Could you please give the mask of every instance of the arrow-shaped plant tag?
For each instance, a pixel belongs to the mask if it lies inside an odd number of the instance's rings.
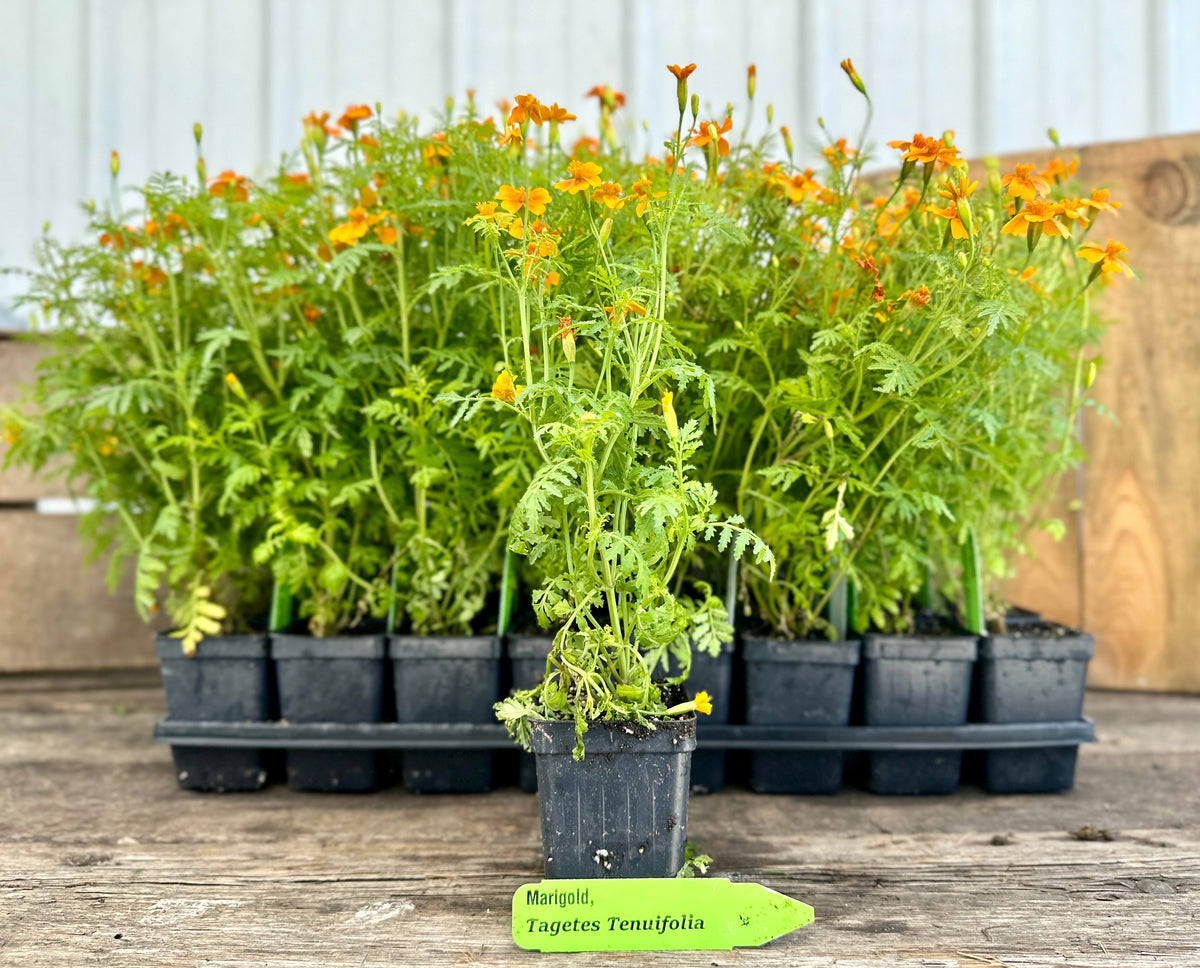
[[[755,883],[735,883],[720,878],[670,879],[549,880],[522,886],[513,897],[512,924],[514,942],[523,949],[553,952],[663,950],[730,950],[735,947],[757,947],[814,921],[812,907]]]

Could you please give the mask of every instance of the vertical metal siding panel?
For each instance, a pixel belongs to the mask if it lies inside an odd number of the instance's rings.
[[[980,78],[986,103],[982,109],[987,125],[979,149],[981,153],[996,154],[1021,150],[1044,145],[1046,140],[1040,100],[1048,79],[1036,41],[1043,29],[1041,22],[1046,6],[1034,0],[983,0],[979,8],[981,19],[979,36],[987,46],[986,64]]]
[[[168,170],[194,178],[195,154],[192,126],[195,122],[205,123],[206,53],[208,41],[204,11],[198,4],[169,4],[154,3],[151,40],[153,71],[150,81],[151,112],[144,121],[150,126],[151,164],[154,171]]]
[[[0,209],[4,214],[5,229],[0,234],[0,266],[28,265],[30,257],[29,250],[37,230],[37,222],[32,203],[32,170],[36,162],[36,152],[31,150],[31,134],[35,129],[33,124],[32,57],[33,0],[10,0],[5,10],[4,29],[0,31],[0,97],[6,106],[5,124],[0,127],[0,171],[5,175],[0,181]],[[0,325],[5,324],[4,311],[24,288],[23,280],[16,276],[0,275]]]
[[[82,139],[86,168],[83,198],[92,199],[106,205],[110,195],[109,151],[118,149],[117,114],[119,107],[115,94],[118,47],[120,33],[116,0],[89,0],[84,14],[88,96],[87,116],[84,129],[78,133]]]
[[[160,78],[151,54],[152,0],[123,0],[109,9],[115,21],[114,44],[112,51],[112,87],[104,92],[93,92],[93,96],[102,95],[114,105],[112,146],[121,153],[120,183],[123,189],[122,202],[127,209],[140,210],[140,200],[135,189],[143,186],[155,167],[153,162],[152,133],[156,125],[152,114],[153,102],[152,92]],[[98,152],[96,159],[88,158],[88,165],[94,167],[99,159]]]
[[[51,221],[58,237],[77,237],[85,223],[78,206],[87,193],[89,165],[94,164],[108,174],[108,154],[90,159],[83,133],[88,130],[87,18],[83,0],[40,0],[34,5],[30,70],[31,126],[25,130],[30,171],[29,191],[34,222],[39,228],[43,220]],[[33,242],[32,237],[25,240],[25,249]]]
[[[937,38],[937,56],[919,58],[919,90],[921,107],[917,125],[912,131],[886,131],[876,125],[880,143],[900,138],[907,139],[916,131],[928,134],[940,134],[947,129],[954,130],[956,143],[966,156],[977,154],[982,148],[982,131],[976,111],[978,96],[977,59],[974,45],[976,6],[955,0],[929,0],[923,5],[922,36]],[[899,156],[888,151],[887,156],[894,160]]]
[[[333,104],[339,111],[349,104],[366,103],[373,108],[377,101],[385,102],[382,107],[392,115],[399,106],[414,110],[424,109],[426,105],[390,105],[391,92],[386,90],[386,65],[390,57],[387,14],[388,0],[339,0],[334,9],[331,35],[327,42],[333,58],[333,88],[330,94]],[[433,52],[426,48],[421,59],[408,63],[408,70],[418,74],[428,72],[432,66]]]
[[[271,61],[270,129],[274,154],[295,149],[302,134],[301,120],[307,113],[327,111],[336,119],[345,105],[338,104],[333,97],[333,58],[330,45],[335,5],[331,0],[274,0],[270,9],[271,37],[270,41]]]
[[[1200,130],[1200,98],[1196,95],[1200,84],[1200,60],[1197,56],[1197,48],[1200,44],[1200,5],[1193,0],[1164,0],[1162,23],[1164,35],[1162,39],[1162,96],[1164,104],[1162,133],[1178,133]]]
[[[927,36],[946,37],[940,30],[933,34],[925,32],[922,15],[925,4],[908,0],[870,0],[857,29],[863,32],[864,56],[854,64],[871,93],[874,110],[873,122],[867,138],[876,158],[893,162],[896,156],[894,150],[886,148],[886,141],[910,137],[913,132],[940,133],[946,125],[934,130],[930,113],[926,109],[929,91],[925,83],[923,65],[931,59],[946,67],[940,44],[937,58],[913,57],[913,51],[920,50]],[[859,94],[838,69],[839,96],[845,112],[840,125],[833,133],[835,137],[845,137],[853,144],[861,127],[865,107]]]
[[[1084,101],[1092,117],[1087,141],[1125,140],[1147,136],[1150,132],[1151,67],[1148,57],[1152,17],[1148,0],[1111,0],[1093,6],[1096,23],[1096,58],[1087,81],[1090,89]]]
[[[414,1],[395,6],[384,22],[390,32],[387,48],[381,56],[392,63],[380,77],[380,82],[387,85],[383,93],[385,113],[394,116],[399,109],[422,118],[422,128],[427,130],[432,126],[434,114],[442,109],[446,95],[450,93],[451,69],[445,58],[448,24],[451,13],[449,4]]]
[[[801,114],[800,74],[803,52],[797,45],[802,15],[801,7],[792,0],[766,0],[753,6],[754,16],[748,19],[741,43],[744,59],[757,65],[758,85],[751,128],[752,137],[767,134],[766,111],[768,103],[774,105],[774,131],[784,124],[794,133]],[[777,152],[782,155],[782,142],[776,142]],[[737,126],[738,130],[745,119],[741,117]]]
[[[1041,65],[1041,79],[1035,102],[1019,106],[1021,111],[1039,121],[1035,140],[1014,146],[1018,148],[1050,148],[1047,130],[1054,126],[1064,144],[1079,144],[1098,139],[1091,104],[1095,99],[1095,77],[1108,66],[1097,62],[1098,22],[1099,8],[1107,4],[1097,4],[1092,0],[1059,0],[1042,8],[1040,21],[1033,32],[1027,25],[1022,33]],[[1073,38],[1074,44],[1064,47],[1063,37]]]
[[[267,97],[261,65],[264,46],[265,8],[262,3],[248,0],[209,0],[206,6],[208,21],[205,147],[208,170],[212,175],[231,168],[243,174],[259,172],[274,165],[265,148],[269,140],[265,105]]]
[[[633,62],[633,53],[625,49],[624,10],[620,2],[573,5],[565,46],[569,54],[570,69],[562,84],[564,98],[559,101],[579,117],[571,129],[564,131],[564,139],[569,143],[582,136],[596,134],[598,112],[595,100],[585,97],[585,92],[596,85],[609,84],[620,90],[627,85],[628,72]],[[624,110],[633,117],[635,107],[630,103]],[[632,97],[634,91],[624,91]]]

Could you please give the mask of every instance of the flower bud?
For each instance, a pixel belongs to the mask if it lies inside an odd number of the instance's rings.
[[[206,164],[203,157],[198,157],[196,164],[196,170],[200,184],[203,185],[207,183]]]
[[[200,122],[195,122],[193,125],[193,134],[196,145],[199,146],[201,142],[203,130]]]
[[[453,113],[455,102],[453,95],[447,95],[445,102],[445,108],[448,119]],[[377,104],[377,115],[378,117],[381,113]]]
[[[827,419],[823,421],[823,425],[824,431],[828,439],[833,439],[834,435],[834,430],[832,422]]]
[[[575,328],[570,315],[565,316],[558,316],[558,335],[562,342],[564,355],[568,361],[574,363],[576,356],[576,343]]]
[[[943,144],[948,148],[954,146],[954,139],[955,133],[953,129],[948,129],[943,132],[942,139]]]
[[[1089,362],[1085,382],[1085,388],[1090,389],[1096,377],[1098,368],[1096,360],[1093,359]]]
[[[749,66],[747,72],[747,91],[749,100],[753,100],[756,92],[757,80],[757,76],[756,65],[752,63]]]
[[[719,135],[717,125],[713,122],[709,122],[706,129],[710,141],[715,144],[719,141]]]
[[[855,69],[850,58],[847,58],[840,63],[840,66],[847,75],[854,87],[863,95],[867,96],[865,85],[861,77]]]
[[[602,223],[599,234],[599,241],[602,246],[606,244],[610,236],[613,226],[613,219],[609,217]]]
[[[246,396],[244,388],[237,376],[232,372],[227,372],[224,378],[226,383],[235,395],[244,400]]]
[[[1050,127],[1047,131],[1048,138],[1056,148],[1060,146],[1059,135],[1055,127]]]
[[[967,232],[969,237],[974,234],[973,229],[973,218],[969,200],[964,198],[958,198],[956,201],[956,208],[959,219],[962,223]]]
[[[700,99],[698,94],[694,93],[691,96],[690,105],[693,122],[693,126],[699,114]]]
[[[673,392],[668,390],[664,392],[660,400],[663,410],[664,420],[668,434],[673,441],[678,437],[678,428],[677,417],[673,405]]]
[[[780,132],[783,138],[786,152],[790,161],[793,158],[794,146],[790,132],[787,126],[781,126]]]
[[[960,251],[957,255],[958,260],[960,264],[963,268],[966,268],[968,264],[968,258],[965,252]]]
[[[768,103],[766,111],[766,116],[768,124],[772,124],[774,116],[774,106],[772,103]]]
[[[120,168],[120,163],[119,154],[115,149],[111,151],[110,158],[110,170],[113,177],[116,177]]]

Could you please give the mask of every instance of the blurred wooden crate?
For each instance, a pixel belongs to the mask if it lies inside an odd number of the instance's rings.
[[[114,596],[108,593],[104,578],[104,562],[84,566],[84,547],[77,533],[77,517],[40,514],[19,505],[65,493],[62,483],[35,481],[20,468],[0,471],[0,672],[111,668],[155,665],[152,632],[137,616],[133,606],[131,581],[127,579]],[[15,402],[20,396],[19,385],[31,383],[40,350],[31,344],[11,339],[0,339],[0,404]]]
[[[1200,586],[1200,325],[1200,242],[1200,134],[1183,136],[1086,147],[1080,150],[1080,173],[1089,184],[1103,184],[1123,206],[1117,216],[1102,215],[1091,238],[1102,244],[1112,236],[1128,246],[1128,260],[1142,276],[1141,285],[1125,279],[1108,289],[1098,304],[1100,312],[1119,323],[1107,333],[1102,346],[1103,365],[1094,388],[1095,398],[1116,416],[1115,422],[1088,409],[1083,424],[1083,440],[1091,458],[1061,491],[1059,513],[1071,526],[1063,542],[1037,539],[1038,559],[1027,564],[1011,588],[1011,598],[1055,619],[1087,629],[1096,635],[1096,653],[1088,676],[1091,686],[1200,692],[1200,611],[1195,606]],[[1078,501],[1078,511],[1067,510],[1070,500]]]

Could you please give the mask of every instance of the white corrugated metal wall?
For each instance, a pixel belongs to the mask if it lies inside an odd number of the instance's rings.
[[[647,144],[658,144],[673,120],[674,82],[663,65],[696,61],[691,87],[714,105],[743,104],[745,67],[757,63],[760,113],[769,100],[800,141],[814,139],[818,115],[836,132],[854,135],[861,121],[861,103],[836,65],[850,55],[874,94],[874,142],[953,127],[966,154],[998,153],[1042,146],[1051,124],[1069,145],[1200,129],[1200,0],[585,0],[0,0],[0,266],[28,265],[31,242],[47,220],[59,235],[79,232],[79,201],[107,196],[109,150],[121,151],[123,183],[136,184],[154,170],[192,170],[192,121],[203,121],[208,169],[252,171],[296,143],[303,113],[363,101],[431,116],[447,95],[475,88],[482,106],[526,90],[576,109],[582,127],[595,119],[582,91],[605,81],[628,94],[627,118],[648,120]],[[18,277],[0,277],[0,308],[22,287]]]

